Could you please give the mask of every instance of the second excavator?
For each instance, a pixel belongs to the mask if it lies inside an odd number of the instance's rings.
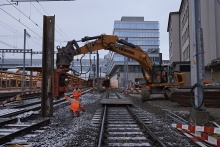
[[[154,65],[149,57],[147,53],[138,46],[121,39],[114,35],[108,35],[102,34],[102,35],[91,37],[85,37],[78,41],[74,40],[69,41],[66,46],[62,48],[58,47],[57,59],[56,64],[57,68],[55,72],[53,84],[53,96],[56,97],[65,92],[65,87],[66,73],[70,70],[70,65],[73,60],[73,57],[77,55],[89,53],[99,50],[104,49],[112,51],[132,59],[138,62],[142,68],[143,78],[145,79],[146,83],[142,86],[141,90],[142,100],[145,101],[150,99],[150,94],[155,93],[163,93],[167,98],[169,94],[167,92],[168,88],[171,87],[185,85],[186,81],[186,78],[184,73],[174,71],[170,70],[172,68],[168,66]],[[85,46],[79,47],[78,42],[86,42]],[[160,80],[158,80],[158,74],[160,74]]]

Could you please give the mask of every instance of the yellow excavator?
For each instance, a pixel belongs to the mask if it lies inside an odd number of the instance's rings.
[[[163,93],[168,98],[167,89],[170,87],[185,85],[186,81],[186,78],[184,73],[172,71],[169,66],[153,65],[147,53],[138,46],[121,39],[114,35],[108,35],[102,34],[102,35],[91,37],[85,37],[78,41],[74,40],[69,41],[66,46],[62,48],[58,47],[57,59],[56,64],[57,68],[55,72],[53,85],[53,95],[56,96],[65,92],[65,82],[66,77],[65,73],[72,69],[69,68],[74,56],[87,53],[92,52],[103,49],[109,50],[117,53],[132,59],[138,62],[142,68],[143,77],[146,81],[144,85],[142,85],[141,92],[143,102],[150,99],[150,94],[155,93]],[[88,42],[84,46],[80,47],[77,42]],[[158,74],[160,74],[159,76],[158,78]]]

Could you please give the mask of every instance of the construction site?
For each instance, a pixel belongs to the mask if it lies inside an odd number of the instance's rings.
[[[70,27],[66,33],[61,28],[65,30],[67,24],[57,20],[63,19],[62,13],[78,12],[79,7],[83,5],[84,1],[62,0],[5,0],[0,6],[1,15],[0,26],[3,30],[0,39],[0,138],[0,147],[106,147],[110,146],[115,147],[123,146],[130,147],[142,146],[163,147],[195,147],[200,146],[205,147],[215,146],[220,147],[220,27],[220,0],[214,0],[205,1],[199,0],[180,0],[176,3],[175,12],[171,9],[164,10],[163,17],[167,16],[166,25],[159,19],[161,14],[151,20],[142,13],[141,3],[128,2],[127,6],[139,4],[140,12],[119,16],[120,20],[113,19],[112,23],[113,29],[112,33],[95,31],[94,27],[90,29],[95,35],[76,34],[83,26],[83,20],[76,21],[82,25],[72,25],[76,35],[68,36]],[[54,15],[49,15],[49,11],[53,12],[54,6],[64,5],[67,10],[54,11]],[[15,37],[11,37],[11,33],[22,38],[23,48],[19,48],[19,40]],[[166,47],[164,47],[163,31],[167,33]],[[17,28],[9,23],[11,19],[19,24]],[[42,31],[37,31],[28,24],[29,21]],[[103,6],[107,5],[111,8],[111,2],[100,2]],[[93,20],[88,22],[88,28],[93,26]],[[13,15],[13,11],[18,11],[19,16]],[[68,10],[76,4],[75,10]],[[145,2],[154,6],[155,2]],[[37,43],[39,50],[33,49]],[[119,12],[122,7],[114,9]],[[168,1],[164,6],[173,3]],[[24,28],[20,33],[20,25]],[[39,24],[38,17],[42,18]],[[40,16],[34,17],[38,12]],[[42,15],[42,11],[48,15]],[[84,17],[84,13],[78,15]],[[112,13],[108,16],[116,15]],[[164,52],[163,48],[167,48]]]

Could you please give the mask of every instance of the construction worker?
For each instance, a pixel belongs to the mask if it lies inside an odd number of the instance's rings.
[[[75,100],[79,100],[79,98],[81,95],[82,94],[80,88],[79,90],[79,85],[76,85],[76,86],[73,91],[73,96]]]
[[[150,90],[150,86],[147,85],[146,87],[148,90],[149,91]]]
[[[165,70],[163,70],[162,73],[161,79],[161,83],[166,83],[167,81],[167,75]]]
[[[80,109],[85,112],[86,112],[86,111],[82,105],[80,104],[79,100],[73,99],[72,99],[64,94],[65,99],[69,101],[71,104],[69,108],[70,111],[73,111],[74,116],[77,117],[79,116],[79,113]]]
[[[161,83],[161,75],[158,71],[157,78],[158,83]]]

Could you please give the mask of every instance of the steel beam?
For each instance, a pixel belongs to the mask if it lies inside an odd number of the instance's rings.
[[[42,59],[42,88],[41,109],[41,113],[42,117],[49,117],[53,116],[53,103],[52,90],[52,86],[54,66],[54,39],[55,21],[55,16],[44,16],[43,19],[43,40]]]
[[[24,49],[0,49],[1,52],[8,53],[24,53]],[[25,53],[31,53],[32,49],[25,49]]]

